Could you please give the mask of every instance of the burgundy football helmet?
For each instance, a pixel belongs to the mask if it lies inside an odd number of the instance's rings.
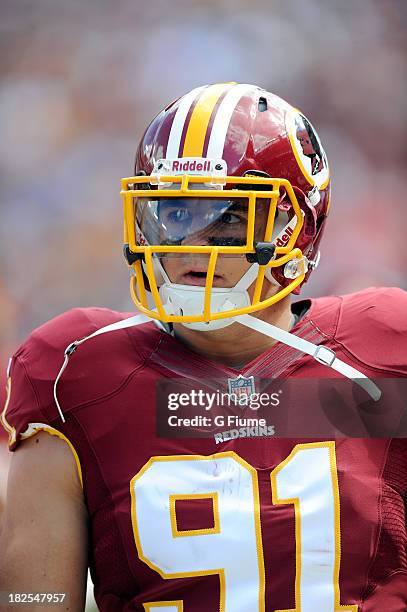
[[[125,210],[125,255],[134,272],[131,295],[139,309],[152,317],[169,322],[182,322],[201,329],[225,326],[233,322],[233,316],[261,310],[292,292],[297,293],[318,263],[320,242],[330,204],[330,178],[327,158],[318,135],[306,117],[284,100],[254,85],[225,83],[196,88],[169,105],[152,121],[142,138],[136,155],[135,176],[122,180],[122,193]],[[165,258],[199,253],[207,262],[206,280],[198,286],[174,284],[166,273]],[[221,256],[234,256],[251,264],[235,287],[224,288],[213,286],[216,263]],[[264,296],[264,278],[273,285],[273,295]],[[151,307],[146,292],[150,290],[155,307]],[[254,284],[254,295],[248,296],[247,288]]]

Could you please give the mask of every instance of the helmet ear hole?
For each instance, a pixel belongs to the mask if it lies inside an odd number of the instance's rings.
[[[259,112],[263,112],[267,110],[267,101],[265,97],[260,97],[258,103],[258,108]]]

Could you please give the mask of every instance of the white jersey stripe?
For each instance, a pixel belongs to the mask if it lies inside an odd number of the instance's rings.
[[[179,157],[179,149],[183,130],[186,118],[191,107],[191,106],[197,97],[207,86],[203,86],[194,89],[183,97],[176,112],[171,128],[168,141],[166,155],[166,159],[175,159]]]
[[[221,159],[222,157],[225,141],[229,125],[234,109],[243,95],[257,87],[247,84],[238,84],[231,88],[222,101],[218,108],[211,132],[206,157],[214,159]]]

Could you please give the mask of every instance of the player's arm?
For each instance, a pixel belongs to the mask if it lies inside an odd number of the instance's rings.
[[[43,431],[31,438],[25,440],[14,454],[11,463],[8,481],[6,506],[1,527],[0,544],[0,591],[19,593],[66,593],[64,605],[46,606],[50,610],[68,610],[76,612],[84,611],[87,569],[87,514],[75,461],[69,446],[62,440]],[[43,610],[45,606],[37,603],[29,606],[30,610]],[[0,612],[10,609],[6,605],[0,604]]]

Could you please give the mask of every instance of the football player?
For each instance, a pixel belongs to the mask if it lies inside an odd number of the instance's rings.
[[[64,593],[69,610],[83,610],[87,564],[91,569],[97,604],[102,611],[136,610],[154,612],[269,612],[279,610],[309,612],[399,612],[407,606],[406,526],[404,500],[407,488],[406,443],[400,438],[345,437],[341,430],[310,435],[261,436],[257,429],[216,437],[191,428],[188,436],[159,435],[159,389],[164,382],[170,390],[214,380],[249,398],[265,381],[330,380],[346,381],[372,405],[379,405],[383,394],[382,380],[406,377],[406,294],[397,288],[369,289],[351,295],[291,302],[318,264],[320,243],[330,206],[330,170],[318,133],[300,112],[282,99],[253,85],[226,83],[196,88],[165,108],[149,125],[138,148],[134,176],[122,180],[124,212],[124,253],[131,272],[131,293],[140,314],[134,316],[101,308],[74,309],[37,328],[13,356],[8,371],[8,398],[2,417],[13,452],[1,548],[1,591]],[[279,405],[281,422],[304,423],[302,398],[293,394]],[[315,165],[298,135],[298,125],[305,125],[321,160]]]

